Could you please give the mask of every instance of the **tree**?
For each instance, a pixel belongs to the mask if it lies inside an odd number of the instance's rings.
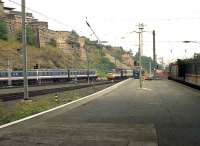
[[[149,63],[151,63],[152,64],[151,69],[152,71],[153,69],[153,61],[151,57],[143,56],[141,56],[141,63],[143,68],[144,68],[148,73],[150,69],[149,66],[150,68]],[[135,56],[135,60],[137,63],[135,64],[139,65],[139,55],[137,52]]]
[[[123,51],[121,50],[114,50],[113,57],[114,55],[114,58],[120,61],[122,61],[122,59]]]
[[[57,43],[55,39],[51,38],[49,44],[49,45],[53,47],[57,47]]]
[[[27,30],[26,34],[27,32],[27,42],[30,46],[31,45],[35,46],[36,45],[35,41],[36,42],[34,35],[34,32],[31,27],[27,27],[26,32]]]
[[[106,72],[110,71],[115,68],[116,68],[115,64],[111,63],[109,59],[105,57],[101,57],[100,59],[100,63],[98,64],[97,65],[97,69],[102,71],[106,71]]]
[[[79,36],[73,29],[66,41],[67,43],[72,45],[72,48],[80,48],[80,45],[78,41],[79,37]]]
[[[7,23],[6,22],[1,20],[0,23],[0,39],[5,40],[9,39],[8,38],[8,32]]]
[[[29,26],[28,27],[27,25],[26,30],[27,44],[34,46],[36,46],[36,42],[33,29]],[[21,42],[22,40],[22,32],[21,31],[17,33],[17,40]]]
[[[149,66],[150,68],[149,64],[151,61],[151,70],[153,70],[153,61],[151,57],[143,56],[142,55],[141,60],[142,66],[145,70],[149,72],[149,68],[150,70]],[[136,63],[139,64],[139,55],[140,54],[136,53],[135,58]],[[157,63],[156,62],[155,68],[158,69],[163,69],[163,66]]]

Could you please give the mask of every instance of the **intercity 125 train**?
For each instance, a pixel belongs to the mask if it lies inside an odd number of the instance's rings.
[[[54,82],[68,81],[76,78],[79,79],[87,79],[89,75],[90,80],[91,79],[95,79],[97,78],[97,74],[96,70],[89,70],[89,72],[85,69],[36,69],[34,70],[29,70],[28,73],[27,71],[29,84],[45,83]],[[7,85],[9,81],[13,84],[11,85],[18,85],[23,83],[23,71],[0,71],[0,85]]]
[[[169,79],[175,80],[183,83],[197,87],[199,90],[200,88],[200,54],[195,54],[194,58],[191,59],[179,60],[175,63],[170,64],[169,67]]]

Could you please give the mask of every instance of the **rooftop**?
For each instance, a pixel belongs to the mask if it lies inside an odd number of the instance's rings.
[[[4,10],[14,10],[15,8],[8,7],[4,7]],[[3,3],[3,2],[2,1],[2,3]]]
[[[19,11],[11,11],[11,14],[17,15],[21,15],[21,12]],[[27,16],[32,17],[33,17],[33,14],[31,13],[26,13]]]

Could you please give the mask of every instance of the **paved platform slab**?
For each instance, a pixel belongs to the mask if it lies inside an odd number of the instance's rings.
[[[86,145],[101,145],[110,146],[114,145],[143,146],[154,146],[158,142],[159,146],[200,146],[200,115],[198,111],[200,111],[200,91],[177,83],[172,81],[163,80],[159,81],[146,81],[144,84],[144,88],[152,90],[138,90],[138,80],[131,80],[109,93],[70,110],[70,111],[65,108],[41,116],[7,128],[0,129],[0,146],[14,145],[68,145],[73,146]]]
[[[0,139],[1,146],[9,146],[14,144],[16,146],[26,145],[30,146],[35,145],[55,146],[59,145],[68,146],[122,146],[157,146],[156,141],[156,133],[153,125],[148,125],[136,124],[138,125],[130,124],[131,125],[125,124],[115,124],[95,123],[75,124],[57,123],[53,122],[48,124],[48,128],[44,128],[47,126],[45,123],[40,124],[40,127],[34,126],[28,130],[26,129],[20,132],[16,132],[10,133],[5,136],[2,136]]]

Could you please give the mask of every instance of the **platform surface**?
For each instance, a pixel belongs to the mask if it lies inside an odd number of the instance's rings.
[[[54,111],[33,119],[0,130],[0,146],[7,146],[12,145],[16,146],[27,145],[31,146],[35,145],[48,146],[60,146],[64,145],[71,146],[157,146],[159,143],[159,146],[200,146],[200,91],[191,88],[172,81],[165,80],[151,81],[144,82],[144,90],[138,89],[139,80],[130,80],[111,92],[101,97],[95,99],[69,111],[64,108],[58,111]]]

